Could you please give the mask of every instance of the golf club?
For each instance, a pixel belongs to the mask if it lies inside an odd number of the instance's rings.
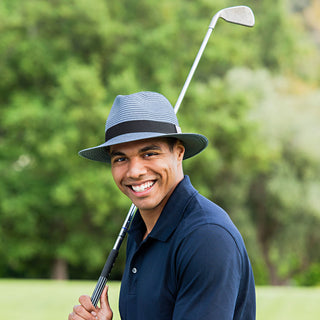
[[[251,28],[254,24],[254,16],[252,10],[246,6],[237,6],[233,7],[230,7],[223,9],[216,13],[212,19],[207,32],[196,57],[180,94],[174,108],[175,113],[177,113],[185,94],[202,55],[211,34],[219,18],[221,18],[228,22],[245,26],[250,26]],[[122,243],[130,226],[132,220],[136,211],[136,206],[132,204],[115,243],[113,248],[109,254],[91,298],[92,304],[96,307],[105,286],[120,249]]]
[[[206,34],[196,57],[183,87],[175,105],[174,110],[177,113],[185,94],[188,87],[202,55],[204,51],[210,36],[219,18],[221,18],[228,22],[245,26],[252,27],[255,22],[254,15],[252,11],[249,7],[245,6],[236,6],[234,7],[229,7],[221,10],[214,15],[209,26],[208,30]]]

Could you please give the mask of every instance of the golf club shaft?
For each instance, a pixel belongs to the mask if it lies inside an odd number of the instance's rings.
[[[201,58],[213,29],[209,27],[209,28],[202,43],[197,55],[191,68],[183,87],[178,98],[174,108],[175,113],[177,113],[179,109],[186,92],[195,71]]]
[[[97,284],[91,297],[92,304],[96,307],[101,295],[104,288],[106,284],[111,271],[119,252],[122,243],[125,237],[130,225],[135,213],[136,209],[135,204],[132,204],[129,210],[125,220],[121,229],[118,236],[113,248],[109,254],[103,269],[99,278]]]
[[[122,243],[130,226],[132,220],[137,209],[133,203],[129,210],[123,225],[114,246],[109,255],[99,278],[91,298],[92,304],[96,307],[99,300],[101,296],[103,290],[106,284],[111,271],[117,257]],[[191,68],[183,87],[178,98],[174,108],[174,112],[177,113],[196,69],[212,32],[219,17],[221,17],[227,21],[238,24],[242,24],[242,22],[238,20],[232,21],[229,16],[227,18],[222,15],[223,10],[233,10],[239,8],[245,9],[245,11],[251,11],[251,9],[243,6],[239,7],[233,7],[224,9],[219,11],[212,19],[206,34],[196,57]],[[243,25],[249,26],[249,24],[243,23]]]

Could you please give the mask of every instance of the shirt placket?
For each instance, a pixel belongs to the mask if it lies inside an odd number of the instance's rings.
[[[129,294],[133,295],[136,294],[137,283],[139,279],[139,275],[141,272],[141,266],[144,248],[144,243],[142,243],[137,249],[132,257],[131,262],[130,260],[129,279]]]

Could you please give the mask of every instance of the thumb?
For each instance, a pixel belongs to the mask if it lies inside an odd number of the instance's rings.
[[[100,308],[102,313],[107,316],[107,319],[112,319],[113,313],[110,306],[108,296],[108,291],[109,287],[107,286],[106,286],[103,291],[100,298]]]

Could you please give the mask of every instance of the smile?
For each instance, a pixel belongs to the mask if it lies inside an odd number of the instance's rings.
[[[142,184],[138,185],[131,185],[132,190],[136,192],[142,192],[152,187],[155,183],[155,181],[149,181]]]

